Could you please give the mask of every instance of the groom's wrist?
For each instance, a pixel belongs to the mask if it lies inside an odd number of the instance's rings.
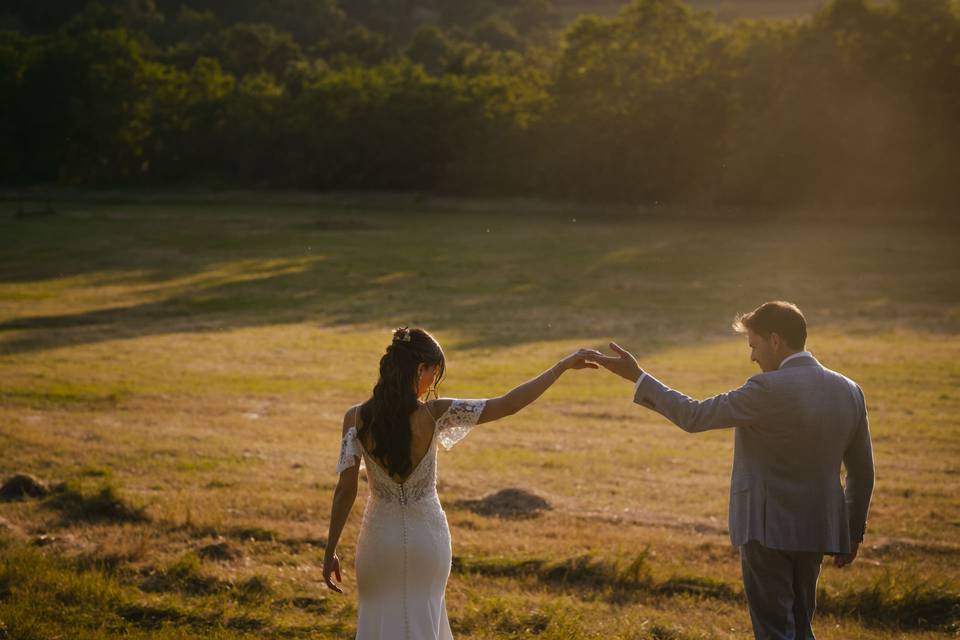
[[[647,375],[643,370],[640,370],[634,382],[635,384],[635,392],[637,391]]]

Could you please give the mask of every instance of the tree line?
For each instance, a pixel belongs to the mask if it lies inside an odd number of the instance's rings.
[[[726,24],[677,0],[635,0],[614,17],[582,16],[564,25],[550,0],[492,0],[466,3],[441,0],[16,0],[0,13],[0,180],[4,185],[157,186],[195,185],[329,189],[387,189],[487,195],[529,195],[645,203],[691,201],[746,205],[817,203],[949,206],[960,204],[960,9],[951,0],[835,0],[807,20],[744,20]]]

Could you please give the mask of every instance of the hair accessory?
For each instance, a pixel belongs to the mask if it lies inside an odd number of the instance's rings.
[[[393,342],[411,342],[411,336],[410,331],[408,327],[404,327],[402,328],[398,328],[394,333]]]

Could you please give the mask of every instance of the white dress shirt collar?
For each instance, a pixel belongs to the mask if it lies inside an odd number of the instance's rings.
[[[782,368],[784,364],[793,359],[803,357],[812,357],[811,353],[807,351],[803,351],[792,354],[783,359],[778,368]]]

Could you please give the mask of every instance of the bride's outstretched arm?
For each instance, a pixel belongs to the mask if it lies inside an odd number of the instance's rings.
[[[487,400],[477,423],[490,422],[516,413],[536,400],[567,370],[572,369],[598,368],[596,364],[586,360],[591,354],[588,350],[582,349],[562,359],[553,366],[536,377],[518,386],[501,396]]]
[[[335,574],[337,582],[342,582],[339,559],[336,553],[337,544],[357,496],[359,469],[359,465],[355,464],[341,472],[334,493],[328,534],[326,543],[323,570],[324,579],[327,585],[332,590],[342,594],[342,588],[332,580],[331,576]],[[343,431],[344,436],[355,421],[354,412],[359,409],[353,408],[344,416]]]

